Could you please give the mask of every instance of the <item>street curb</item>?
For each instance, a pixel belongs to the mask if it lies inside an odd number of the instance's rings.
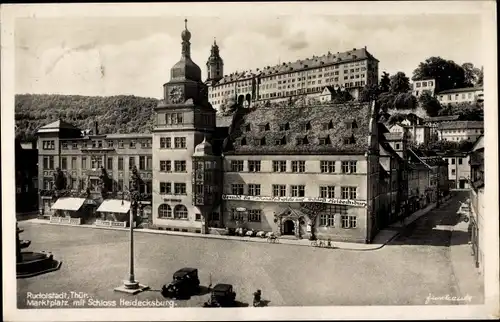
[[[184,237],[189,237],[210,239],[227,240],[245,242],[264,243],[272,245],[287,245],[308,247],[315,248],[321,248],[323,247],[315,247],[310,245],[310,241],[307,240],[307,243],[301,243],[287,242],[283,239],[275,243],[267,242],[267,239],[256,237],[249,237],[223,236],[208,234],[193,234],[182,232],[176,232],[145,229],[134,229],[134,232],[177,236]],[[95,229],[99,229],[121,231],[129,231],[129,228],[109,227],[105,227],[86,225],[75,225],[55,223],[51,223],[48,221],[37,219],[25,221],[34,224],[38,224],[56,226],[65,226]],[[383,247],[386,244],[359,244],[362,245],[369,245],[372,247],[360,248],[334,247],[330,248],[324,248],[333,250],[337,249],[359,251],[364,251],[377,250]],[[333,242],[334,246],[335,242]]]
[[[321,247],[317,247],[311,246],[310,241],[307,241],[303,243],[299,242],[290,242],[286,239],[282,239],[275,243],[268,242],[267,239],[256,237],[248,237],[226,236],[210,234],[198,234],[182,232],[176,232],[160,230],[144,229],[134,229],[135,232],[166,235],[186,237],[202,238],[209,239],[228,240],[244,242],[264,243],[278,245],[291,245],[315,248],[323,248]],[[361,248],[346,247],[342,247],[335,246],[341,244],[353,244],[355,243],[336,242],[332,242],[335,247],[323,249],[327,249],[333,250],[337,249],[355,251],[372,251],[379,250],[401,235],[401,229],[395,232],[391,237],[381,243],[373,244],[359,244]],[[38,219],[33,219],[24,221],[36,224],[54,225],[87,228],[121,231],[128,231],[130,228],[110,227],[105,227],[89,225],[75,225],[55,223],[50,223],[49,221]],[[435,209],[435,206],[423,213],[410,222],[405,223],[405,227]],[[450,199],[440,206],[446,205]]]

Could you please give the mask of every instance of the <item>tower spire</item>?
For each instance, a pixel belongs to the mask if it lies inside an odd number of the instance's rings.
[[[187,19],[184,20],[185,24],[185,30],[183,30],[181,34],[182,42],[182,56],[185,58],[190,58],[190,44],[189,40],[191,39],[191,34],[187,28]]]
[[[186,19],[184,20],[185,24],[185,30],[187,30],[187,24],[188,20]]]

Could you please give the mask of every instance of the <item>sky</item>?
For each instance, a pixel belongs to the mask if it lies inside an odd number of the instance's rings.
[[[471,62],[477,66],[482,66],[481,16],[476,14],[362,15],[309,14],[303,13],[280,15],[248,12],[243,16],[228,12],[215,16],[166,15],[142,17],[94,17],[18,18],[15,22],[15,90],[16,94],[35,93],[109,96],[114,95],[132,95],[158,98],[162,97],[162,85],[170,80],[170,68],[181,58],[181,33],[184,28],[184,19],[188,18],[188,28],[192,34],[191,43],[192,60],[202,69],[202,78],[206,77],[206,62],[215,37],[224,63],[224,73],[260,68],[331,52],[341,52],[366,46],[368,51],[379,60],[379,74],[385,71],[391,74],[401,71],[411,78],[412,73],[419,63],[431,56],[440,56],[458,63]]]

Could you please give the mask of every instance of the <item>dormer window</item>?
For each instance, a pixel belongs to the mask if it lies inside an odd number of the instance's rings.
[[[343,143],[346,144],[353,144],[355,143],[355,139],[354,136],[349,136],[351,137],[344,137],[343,139]]]
[[[348,120],[344,122],[346,129],[355,129],[357,128],[357,124],[355,120]]]
[[[329,130],[333,128],[333,122],[331,121],[323,123],[322,124],[322,130]]]
[[[279,130],[281,131],[285,131],[290,129],[288,121],[287,123],[283,123],[279,125]]]
[[[265,123],[267,124],[262,124],[258,125],[259,129],[259,132],[263,132],[271,130],[270,129],[269,123]]]
[[[284,135],[282,138],[275,140],[275,145],[286,145],[286,138]]]
[[[260,138],[255,139],[255,141],[256,145],[261,146],[265,146],[266,144],[266,138],[264,137]]]
[[[319,140],[319,144],[322,145],[327,145],[331,144],[331,140],[330,140],[329,136],[325,136],[327,137],[320,137]]]
[[[299,145],[304,145],[308,144],[308,141],[307,136],[302,136],[304,137],[298,137],[296,140],[296,144]]]
[[[311,127],[310,122],[305,122],[300,124],[300,129],[301,131],[305,131],[310,130]]]
[[[246,138],[244,136],[242,139],[241,137],[240,144],[242,146],[246,146],[247,144]]]

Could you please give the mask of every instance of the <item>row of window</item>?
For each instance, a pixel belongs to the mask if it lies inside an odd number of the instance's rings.
[[[312,129],[311,123],[310,121],[298,122],[298,130],[303,131],[307,131]],[[326,120],[320,124],[320,130],[325,131],[333,129],[333,122],[330,120]],[[271,127],[269,123],[264,123],[266,124],[261,124],[257,125],[258,132],[266,132],[271,130]],[[356,120],[350,121],[344,121],[344,125],[346,129],[354,129],[358,128]],[[287,122],[283,123],[276,124],[279,126],[279,131],[286,131],[290,130],[290,124]],[[248,123],[242,127],[243,132],[250,132],[252,129],[252,124]]]
[[[81,148],[90,148],[88,147],[97,148],[104,148],[104,142],[106,142],[106,148],[114,148],[116,142],[112,140],[105,140],[107,141],[99,140],[93,140],[90,142],[85,141],[81,143]],[[139,143],[141,148],[147,149],[151,148],[152,144],[152,140],[148,139],[149,140],[140,140],[142,141],[133,140],[129,141],[127,147],[131,149],[136,149]],[[61,149],[68,150],[70,146],[72,149],[78,149],[80,143],[76,142],[67,141],[69,142],[61,142]],[[117,146],[120,150],[125,148],[125,140],[117,140]]]
[[[100,183],[99,179],[90,179],[87,187],[87,179],[83,178],[79,180],[74,176],[68,176],[68,183],[69,187],[73,190],[77,190],[84,191],[88,187],[91,191],[96,192],[100,192]],[[143,182],[139,186],[139,193],[152,193],[152,182],[147,180],[143,179]],[[123,179],[118,179],[115,181],[113,181],[113,191],[122,192],[125,188]],[[43,184],[42,182],[43,189],[49,190],[53,189],[54,182],[53,178],[43,178]],[[129,181],[127,189],[133,184]]]
[[[473,93],[462,93],[460,97],[460,94],[450,95],[452,94],[446,95],[439,95],[439,99],[440,101],[444,100],[445,97],[447,97],[447,100],[450,101],[453,99],[455,100],[464,99],[472,99],[473,97]]]
[[[167,149],[171,148],[180,149],[186,149],[186,137],[174,137],[174,144],[172,148],[172,139],[169,137],[161,137],[160,140],[160,149]]]
[[[357,161],[341,161],[341,173],[347,174],[352,173],[357,173]],[[336,171],[335,165],[336,161],[320,161],[320,165],[321,173],[335,173]],[[291,172],[297,173],[301,173],[305,172],[306,161],[298,160],[296,161],[291,161]],[[283,160],[284,161],[272,161],[272,166],[273,172],[287,172],[287,161]],[[244,172],[244,160],[231,160],[231,172]],[[248,160],[248,172],[261,172],[261,160]]]
[[[168,160],[160,160],[160,172],[172,172],[172,161]],[[186,161],[181,161],[175,160],[174,163],[174,172],[186,172]]]
[[[456,163],[456,159],[458,159],[458,164],[461,165],[463,164],[463,160],[467,158],[442,158],[447,161],[449,165],[450,164],[455,165]]]
[[[240,195],[261,196],[261,184],[247,184],[246,195],[245,192],[245,184],[231,184],[231,193],[234,195]],[[341,189],[341,199],[357,199],[357,187],[347,186],[343,186]],[[319,186],[319,198],[335,198],[335,186]],[[291,197],[305,197],[305,185],[290,185],[288,190]],[[272,197],[287,197],[287,186],[280,184],[272,184]]]
[[[172,182],[160,182],[160,194],[163,195],[186,195],[186,183],[173,183],[174,190],[172,192]]]
[[[158,216],[159,218],[172,219],[178,219],[187,220],[188,218],[188,213],[187,208],[183,205],[176,205],[172,212],[172,208],[167,204],[161,204],[158,209]],[[200,219],[201,221],[201,216]]]
[[[42,146],[43,150],[55,150],[55,141],[53,140],[45,140],[43,141],[42,142]]]
[[[433,85],[433,81],[425,81],[421,82],[416,82],[416,86],[417,88],[424,87],[429,87],[427,86],[432,87]]]
[[[453,133],[459,133],[463,134],[474,133],[478,134],[477,133],[483,134],[484,130],[482,129],[462,129],[460,130],[443,130],[442,129],[443,133],[448,133],[446,134]]]
[[[262,218],[262,210],[258,209],[251,209],[247,210],[247,214],[240,212],[235,209],[231,209],[231,218],[229,218],[233,221],[243,221],[247,220],[249,222],[261,222]]]
[[[104,167],[108,170],[113,170],[114,158],[110,157],[105,158],[104,156],[94,157],[90,157],[83,156],[81,159],[81,169],[88,169],[89,164],[91,169],[97,169]],[[139,164],[137,165],[135,156],[131,156],[129,159],[129,171],[135,167],[133,166],[138,166],[138,170],[152,170],[152,156],[139,156]],[[61,164],[60,168],[63,170],[74,169],[78,169],[77,162],[77,156],[73,157],[61,157]],[[54,170],[54,156],[44,156],[43,159],[43,170]],[[117,157],[117,171],[124,171],[124,157]],[[87,163],[88,159],[90,159],[90,164]],[[185,163],[184,166],[185,169]]]

